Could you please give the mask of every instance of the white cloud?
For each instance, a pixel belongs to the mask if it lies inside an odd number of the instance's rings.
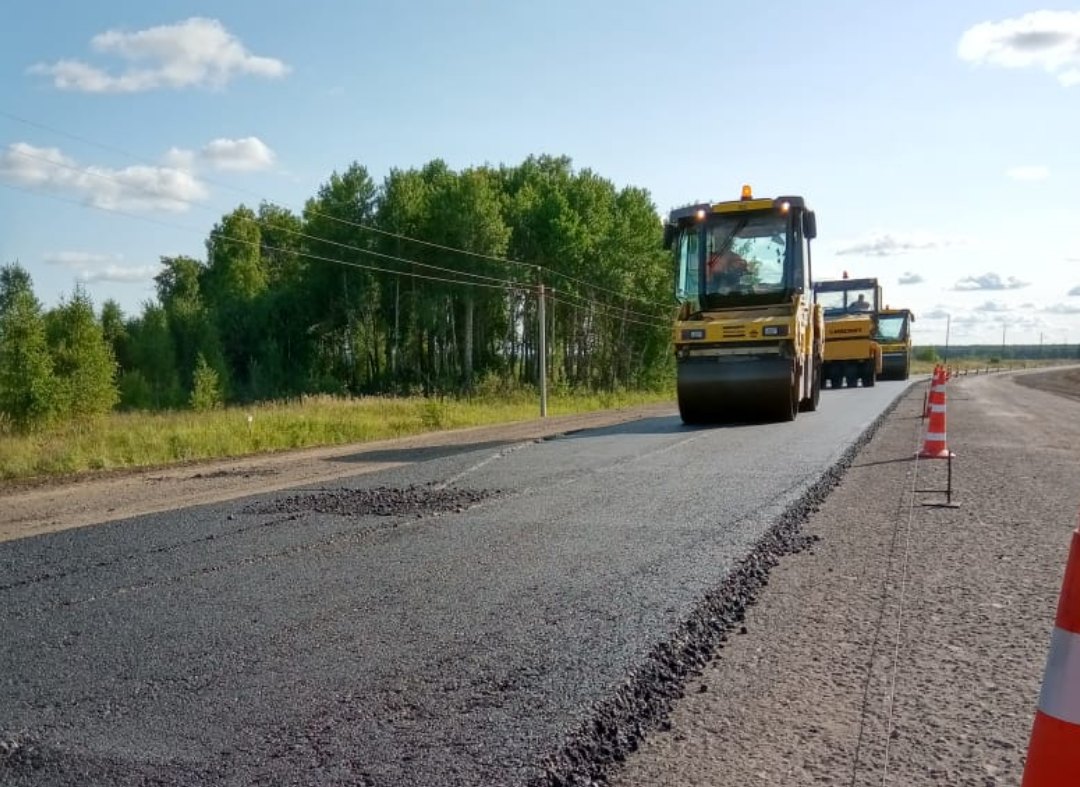
[[[854,254],[878,257],[896,256],[914,251],[932,250],[962,244],[961,240],[939,237],[924,233],[896,234],[885,232],[874,232],[863,238],[844,242],[836,251],[837,256]]]
[[[56,148],[39,148],[26,143],[11,143],[5,152],[0,152],[0,180],[33,189],[70,195],[98,208],[114,210],[157,210],[180,213],[188,210],[191,202],[207,198],[207,188],[190,172],[172,167],[136,165],[118,169],[95,166],[81,166]]]
[[[1028,286],[1029,283],[1021,281],[1011,276],[1004,280],[997,273],[988,273],[978,276],[967,277],[957,282],[954,289],[962,291],[995,290],[1007,290],[1018,289]]]
[[[905,272],[898,278],[898,284],[903,285],[910,285],[922,283],[926,280],[921,275],[911,272]]]
[[[1029,166],[1016,166],[1006,171],[1006,174],[1009,178],[1020,181],[1036,181],[1048,179],[1050,173],[1048,167],[1037,165]]]
[[[163,163],[167,166],[172,168],[184,170],[189,170],[193,169],[196,161],[196,154],[192,151],[175,147],[171,147],[162,158]]]
[[[119,259],[119,255],[77,251],[61,251],[42,254],[42,259],[46,264],[55,265],[76,269],[80,269],[95,264],[113,262]]]
[[[1062,315],[1076,315],[1080,314],[1080,305],[1064,304],[1055,304],[1042,310],[1048,313]]]
[[[1012,310],[1008,306],[998,301],[987,301],[982,304],[974,307],[975,311],[986,313],[1003,313]]]
[[[932,310],[928,311],[920,316],[919,319],[924,320],[943,320],[949,318],[950,314],[947,310],[939,307]]]
[[[997,22],[982,22],[963,32],[956,51],[962,60],[978,65],[986,64],[1006,68],[1039,68],[1057,77],[1060,83],[1066,87],[1080,84],[1080,11],[1055,11],[1042,10]]]
[[[96,93],[131,93],[163,88],[178,89],[193,87],[221,88],[240,74],[278,79],[288,73],[289,67],[278,59],[253,55],[216,19],[193,17],[176,24],[158,26],[134,32],[110,30],[92,37],[91,46],[98,53],[117,56],[127,62],[127,68],[117,75],[78,60],[64,59],[52,64],[37,64],[28,69],[32,73],[51,76],[54,86],[60,89]]]
[[[104,268],[99,269],[82,271],[78,277],[81,281],[89,283],[100,282],[127,283],[138,283],[151,280],[160,270],[160,266],[149,266],[123,267],[115,265],[109,265]]]
[[[1068,295],[1071,296],[1080,296],[1080,285],[1079,285],[1069,290]]]
[[[167,165],[181,169],[191,170],[202,164],[224,171],[257,171],[271,168],[276,163],[276,155],[272,149],[256,136],[237,139],[218,138],[211,141],[198,152],[174,147],[166,153],[163,159]]]
[[[252,171],[266,169],[274,165],[275,153],[255,135],[240,139],[229,139],[221,138],[213,140],[204,147],[200,154],[200,158],[220,170],[243,171]]]
[[[105,282],[125,283],[149,281],[159,272],[160,266],[121,266],[116,263],[122,259],[122,255],[79,251],[60,251],[42,254],[43,261],[47,264],[60,266],[77,271],[78,280],[86,283]]]

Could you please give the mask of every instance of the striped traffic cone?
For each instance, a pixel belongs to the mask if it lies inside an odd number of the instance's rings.
[[[929,412],[929,420],[922,450],[919,454],[919,458],[949,458],[953,456],[947,447],[946,426],[946,387],[943,369],[931,385],[927,403],[927,408]]]
[[[1023,778],[1022,787],[1055,787],[1080,784],[1080,528],[1073,534],[1040,694],[1030,739]]]
[[[942,369],[940,364],[935,364],[932,374],[930,385],[931,390],[940,380]],[[924,398],[923,419],[930,417],[930,392],[929,388]]]

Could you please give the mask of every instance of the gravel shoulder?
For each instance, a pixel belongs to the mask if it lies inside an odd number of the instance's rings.
[[[770,574],[769,584],[746,614],[744,633],[732,636],[688,687],[669,718],[670,728],[651,736],[610,778],[616,787],[654,787],[660,785],[999,785],[1019,783],[1072,529],[1080,506],[1080,402],[1022,385],[1011,375],[954,379],[948,390],[948,431],[958,508],[924,506],[944,496],[913,492],[945,482],[945,462],[912,460],[921,442],[923,385],[914,385],[803,531],[819,538],[812,549],[784,559]]]
[[[672,404],[660,404],[440,432],[392,440],[195,463],[147,470],[112,472],[26,485],[0,485],[0,542],[185,507],[227,501],[241,497],[402,467],[459,448],[498,447],[676,413]]]

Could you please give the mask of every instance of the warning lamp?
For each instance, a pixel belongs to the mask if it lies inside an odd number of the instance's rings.
[[[741,196],[741,200],[752,200],[752,190],[750,185],[747,184],[742,186]]]
[[[790,208],[790,203],[787,201],[783,201],[780,206],[780,210],[783,214],[789,212]]]
[[[706,213],[704,209],[698,209],[696,212],[696,217],[699,221],[705,218]]]

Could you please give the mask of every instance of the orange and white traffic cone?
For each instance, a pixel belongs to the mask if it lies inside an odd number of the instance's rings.
[[[1080,529],[1074,532],[1060,596],[1037,710],[1031,733],[1023,779],[1021,787],[1055,787],[1080,784]]]
[[[947,447],[946,424],[946,386],[943,368],[931,386],[927,402],[927,408],[929,412],[929,420],[922,450],[919,454],[919,458],[949,458],[953,456]]]
[[[940,380],[942,368],[939,364],[935,364],[931,377],[930,386],[924,398],[923,419],[930,417],[930,391]]]

